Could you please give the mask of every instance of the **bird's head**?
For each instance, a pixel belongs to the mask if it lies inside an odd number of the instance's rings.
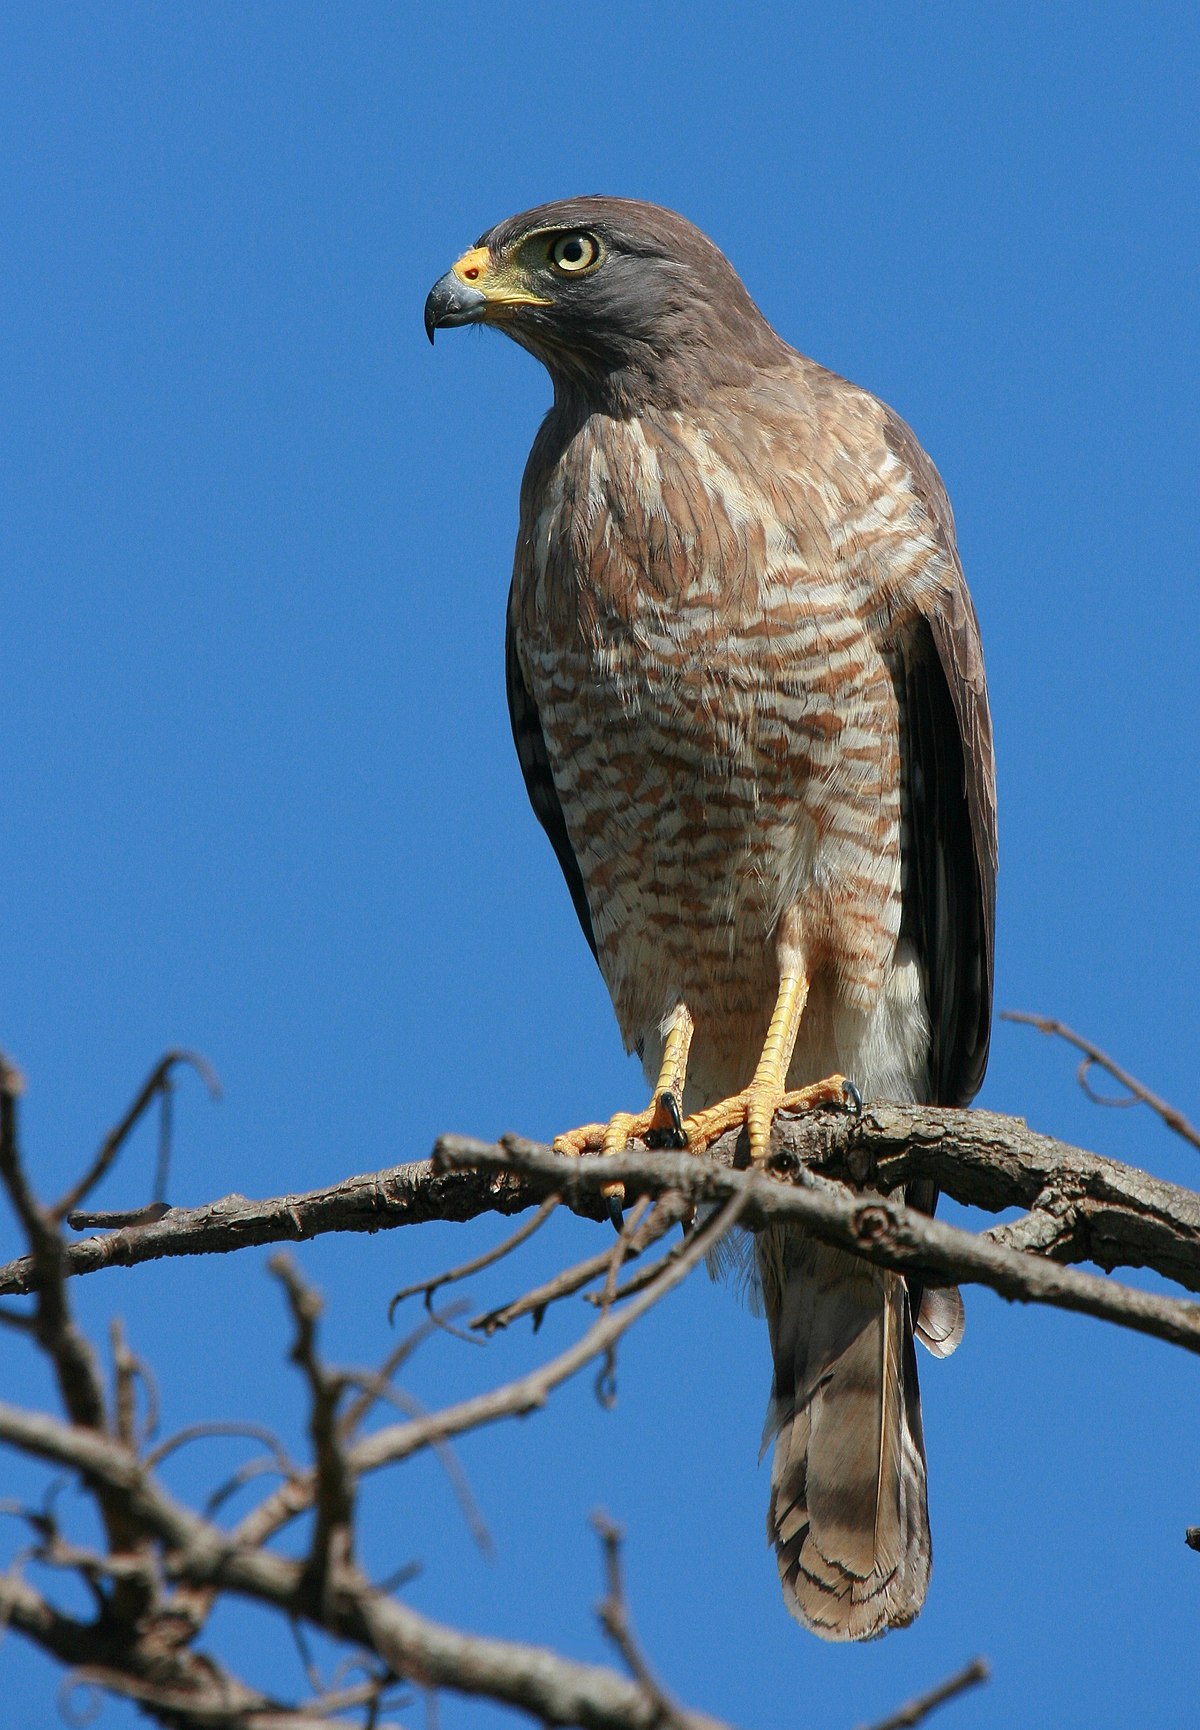
[[[664,208],[631,200],[592,195],[545,205],[509,219],[485,233],[432,288],[425,305],[425,325],[431,341],[437,328],[473,323],[494,325],[542,360],[559,388],[583,393],[590,401],[635,410],[647,402],[682,401],[693,388],[733,376],[740,369],[778,362],[785,346],[768,326],[725,256],[691,222]]]

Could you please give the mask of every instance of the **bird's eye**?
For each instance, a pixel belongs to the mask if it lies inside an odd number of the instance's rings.
[[[550,252],[550,260],[557,269],[568,274],[583,274],[596,266],[601,259],[601,247],[596,237],[588,232],[562,234],[553,242]]]

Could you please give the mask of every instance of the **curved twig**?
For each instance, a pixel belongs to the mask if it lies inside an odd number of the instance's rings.
[[[990,1679],[990,1667],[984,1658],[976,1657],[959,1671],[927,1692],[909,1701],[885,1719],[862,1730],[915,1730],[934,1710],[954,1698]]]
[[[495,1559],[495,1545],[460,1460],[448,1442],[440,1439],[433,1444],[433,1449],[462,1514],[471,1536],[481,1554],[490,1561]],[[429,1416],[428,1408],[404,1390],[394,1387],[383,1376],[362,1371],[345,1371],[344,1376],[347,1385],[356,1386],[376,1399],[390,1404],[407,1419],[423,1419]]]
[[[200,1440],[230,1438],[247,1439],[262,1443],[271,1455],[275,1466],[282,1475],[287,1476],[295,1473],[297,1469],[276,1436],[268,1427],[251,1422],[214,1420],[194,1423],[168,1437],[154,1449],[143,1456],[143,1462],[147,1470],[154,1470],[179,1449]]]
[[[106,1175],[126,1139],[155,1098],[169,1086],[172,1073],[180,1064],[191,1067],[203,1082],[214,1102],[221,1098],[220,1083],[212,1067],[202,1055],[185,1049],[173,1049],[164,1054],[152,1070],[123,1117],[105,1138],[90,1166],[71,1188],[48,1210],[51,1218],[57,1223],[65,1219]],[[161,1168],[161,1144],[159,1159]]]
[[[1142,1102],[1156,1113],[1166,1126],[1196,1149],[1200,1150],[1200,1131],[1176,1108],[1164,1100],[1126,1071],[1101,1049],[1059,1020],[1026,1012],[1002,1011],[1000,1018],[1014,1023],[1031,1026],[1045,1035],[1061,1038],[1083,1054],[1083,1060],[1077,1068],[1077,1082],[1089,1099],[1100,1105],[1120,1108]],[[1102,1069],[1127,1091],[1127,1098],[1115,1098],[1099,1094],[1090,1086],[1088,1075],[1093,1066]]]
[[[495,1247],[467,1261],[430,1278],[410,1285],[395,1293],[389,1303],[387,1313],[389,1324],[393,1319],[396,1308],[405,1300],[422,1292],[426,1309],[430,1309],[434,1293],[444,1285],[462,1280],[495,1264],[525,1242],[545,1223],[561,1203],[557,1194],[546,1197],[531,1219],[524,1222],[517,1230]]]
[[[566,1297],[573,1295],[612,1268],[614,1249],[607,1248],[565,1269],[523,1295],[474,1318],[469,1325],[489,1335],[508,1326],[525,1314],[533,1315],[533,1332],[538,1331],[547,1308]],[[687,1204],[679,1198],[661,1197],[652,1217],[645,1220],[639,1211],[623,1256],[624,1260],[634,1259],[655,1243],[681,1219],[687,1210]],[[501,1145],[508,1149],[514,1145],[507,1140]],[[536,1144],[521,1143],[526,1150]]]

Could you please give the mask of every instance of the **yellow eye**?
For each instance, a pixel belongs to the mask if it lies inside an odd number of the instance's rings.
[[[568,274],[582,274],[597,266],[601,257],[601,247],[596,237],[586,232],[562,234],[553,243],[550,253],[551,262],[559,270]]]

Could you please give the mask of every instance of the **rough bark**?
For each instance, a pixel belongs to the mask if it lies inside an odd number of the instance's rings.
[[[731,1133],[705,1158],[633,1148],[613,1159],[569,1159],[514,1136],[498,1144],[444,1136],[430,1159],[348,1179],[321,1190],[256,1202],[236,1195],[197,1209],[142,1209],[139,1223],[69,1243],[60,1222],[110,1166],[132,1123],[166,1087],[179,1054],[168,1054],[82,1179],[55,1206],[42,1206],[27,1183],[16,1136],[19,1078],[0,1061],[0,1177],[31,1252],[0,1270],[0,1293],[32,1297],[32,1306],[2,1306],[0,1319],[24,1333],[55,1370],[63,1417],[0,1404],[0,1444],[76,1476],[98,1512],[102,1547],[73,1544],[46,1510],[18,1510],[34,1534],[26,1556],[85,1582],[97,1608],[91,1621],[64,1611],[14,1564],[0,1579],[0,1619],[82,1679],[134,1700],[161,1724],[195,1730],[332,1730],[350,1711],[381,1727],[397,1687],[450,1690],[514,1706],[537,1722],[613,1730],[721,1730],[665,1693],[638,1645],[623,1597],[617,1529],[600,1523],[608,1584],[599,1619],[626,1673],[433,1622],[363,1574],[355,1558],[357,1487],[364,1476],[499,1420],[536,1409],[585,1364],[601,1361],[601,1390],[620,1336],[690,1271],[735,1223],[754,1228],[785,1217],[825,1240],[930,1281],[978,1281],[1011,1298],[1072,1308],[1200,1352],[1200,1303],[1140,1291],[1067,1263],[1151,1268],[1188,1291],[1200,1291],[1200,1196],[987,1113],[875,1106],[857,1118],[831,1112],[778,1122],[768,1169],[744,1169],[745,1142]],[[632,1204],[623,1233],[581,1263],[475,1322],[487,1332],[590,1286],[600,1313],[574,1344],[520,1378],[446,1408],[364,1428],[380,1401],[405,1406],[391,1380],[411,1346],[401,1344],[378,1370],[330,1369],[319,1354],[320,1301],[285,1256],[272,1259],[292,1317],[292,1358],[307,1390],[310,1459],[294,1463],[274,1437],[217,1418],[149,1448],[134,1422],[134,1380],[143,1372],[120,1335],[113,1335],[114,1391],[107,1397],[96,1354],[70,1315],[70,1278],[170,1256],[225,1253],[248,1245],[540,1209],[508,1242],[415,1288],[426,1296],[516,1249],[558,1204],[602,1220],[614,1180]],[[352,1654],[363,1680],[290,1703],[252,1689],[199,1645],[216,1604],[230,1594],[272,1609],[295,1628],[321,1629]],[[203,1432],[242,1433],[267,1445],[279,1482],[231,1529],[177,1501],[157,1473],[174,1449]],[[898,1199],[914,1177],[929,1177],[955,1199],[989,1211],[1023,1208],[1019,1219],[976,1234],[918,1213]],[[978,1660],[885,1721],[908,1726],[987,1674]],[[648,1252],[692,1214],[701,1222],[653,1260]],[[292,1554],[278,1543],[291,1527]]]

